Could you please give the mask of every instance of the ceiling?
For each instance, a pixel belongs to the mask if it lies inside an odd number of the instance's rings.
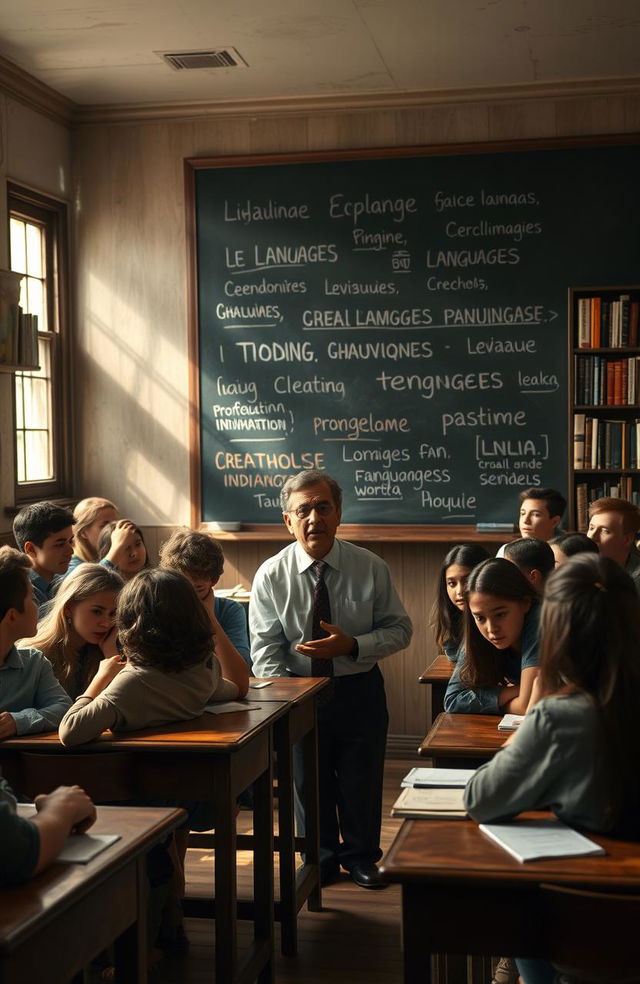
[[[628,79],[640,77],[640,0],[0,0],[0,54],[78,105],[150,104],[198,100],[245,100],[282,97],[401,92],[562,82]],[[222,46],[235,46],[248,67],[173,71],[156,52],[199,50]]]

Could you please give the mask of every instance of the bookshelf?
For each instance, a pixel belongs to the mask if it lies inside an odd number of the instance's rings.
[[[570,443],[569,480],[571,526],[582,531],[586,530],[588,503],[602,496],[616,496],[640,503],[640,286],[602,287],[577,287],[569,290]]]

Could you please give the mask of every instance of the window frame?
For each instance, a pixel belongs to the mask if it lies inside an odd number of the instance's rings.
[[[18,483],[16,391],[16,375],[12,381],[12,416],[14,492],[16,506],[45,499],[62,498],[71,495],[73,432],[73,419],[71,409],[71,358],[72,350],[69,281],[69,253],[66,203],[8,181],[7,186],[8,219],[14,216],[21,219],[38,223],[44,228],[47,295],[47,313],[48,331],[37,333],[51,340],[51,410],[53,479]]]

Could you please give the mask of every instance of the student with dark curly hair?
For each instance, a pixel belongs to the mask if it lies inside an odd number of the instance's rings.
[[[71,746],[92,740],[108,728],[117,731],[133,730],[199,717],[212,699],[237,698],[238,685],[223,678],[214,650],[214,632],[212,624],[193,587],[186,578],[174,571],[150,569],[142,572],[125,585],[118,599],[116,626],[122,654],[103,659],[94,678],[64,716],[59,732],[62,743]]]

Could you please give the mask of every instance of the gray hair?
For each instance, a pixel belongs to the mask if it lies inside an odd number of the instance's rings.
[[[289,477],[280,490],[280,503],[283,514],[287,512],[291,494],[315,484],[324,483],[330,488],[335,507],[341,510],[342,502],[342,491],[338,483],[325,472],[313,469],[314,470],[305,470]]]

